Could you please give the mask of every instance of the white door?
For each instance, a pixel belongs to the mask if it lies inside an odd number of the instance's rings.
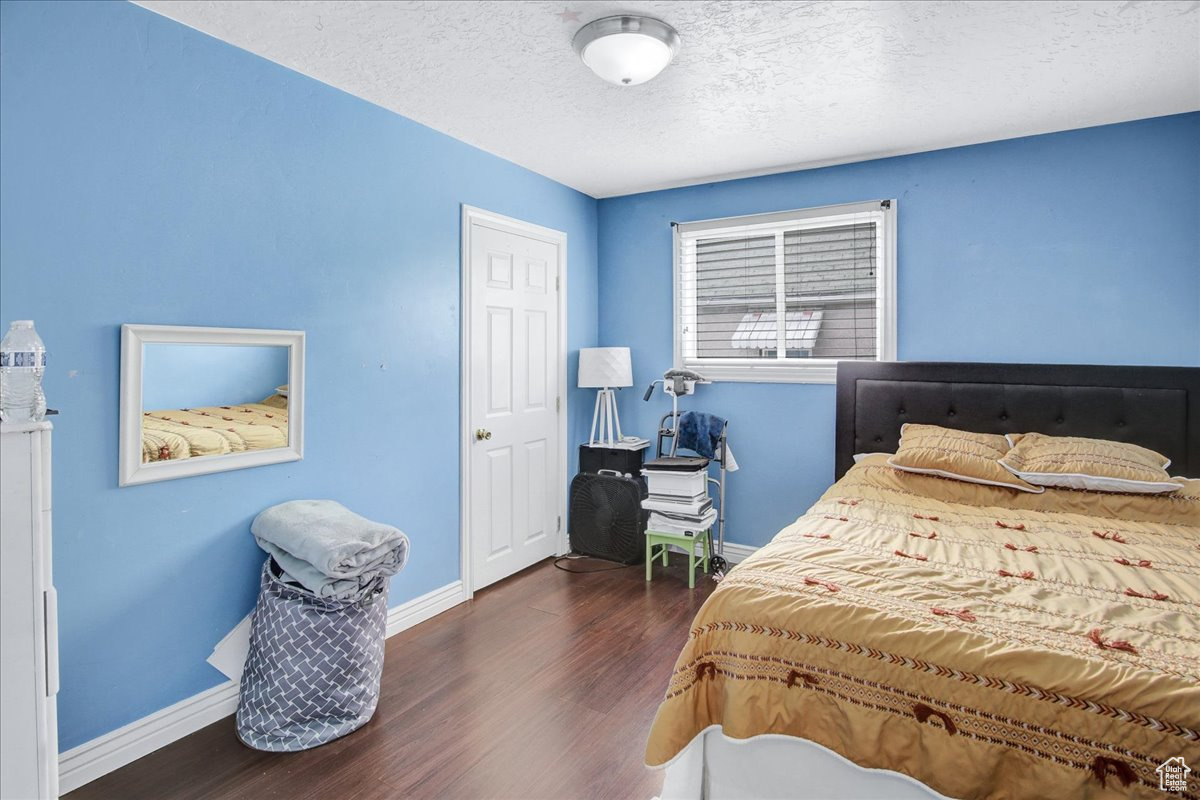
[[[468,436],[469,502],[467,542],[470,549],[471,590],[481,588],[557,553],[559,483],[563,478],[559,464],[559,338],[558,265],[562,244],[523,234],[485,220],[471,219],[469,238],[469,398],[464,435]]]

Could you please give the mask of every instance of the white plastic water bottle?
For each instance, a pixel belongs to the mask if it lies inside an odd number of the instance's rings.
[[[0,343],[0,414],[5,422],[16,423],[42,420],[46,412],[46,404],[42,388],[42,381],[46,363],[46,353],[44,345],[37,333],[31,320],[13,321],[9,330]]]

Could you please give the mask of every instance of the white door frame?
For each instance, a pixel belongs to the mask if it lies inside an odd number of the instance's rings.
[[[472,443],[470,422],[471,374],[469,355],[472,316],[470,255],[471,251],[471,227],[476,223],[553,244],[557,249],[558,340],[557,345],[558,370],[557,405],[559,444],[557,459],[559,481],[555,489],[558,499],[558,525],[556,535],[556,552],[560,555],[567,552],[565,526],[567,514],[567,287],[567,233],[462,204],[460,270],[461,274],[460,381],[460,568],[465,600],[473,597],[472,555],[470,529],[470,460]]]

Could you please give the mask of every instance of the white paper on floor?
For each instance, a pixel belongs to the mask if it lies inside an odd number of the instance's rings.
[[[210,664],[233,681],[240,681],[249,648],[251,625],[251,615],[247,614],[214,648],[212,653],[206,660]]]

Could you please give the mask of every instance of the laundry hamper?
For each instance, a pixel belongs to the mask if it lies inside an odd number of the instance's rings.
[[[369,721],[377,706],[383,661],[387,606],[387,578],[379,578],[355,601],[326,600],[280,579],[283,570],[269,557],[262,570],[261,588],[252,621],[249,651],[241,680],[235,727],[240,740],[253,749],[276,752],[295,752],[319,746],[354,731]]]

